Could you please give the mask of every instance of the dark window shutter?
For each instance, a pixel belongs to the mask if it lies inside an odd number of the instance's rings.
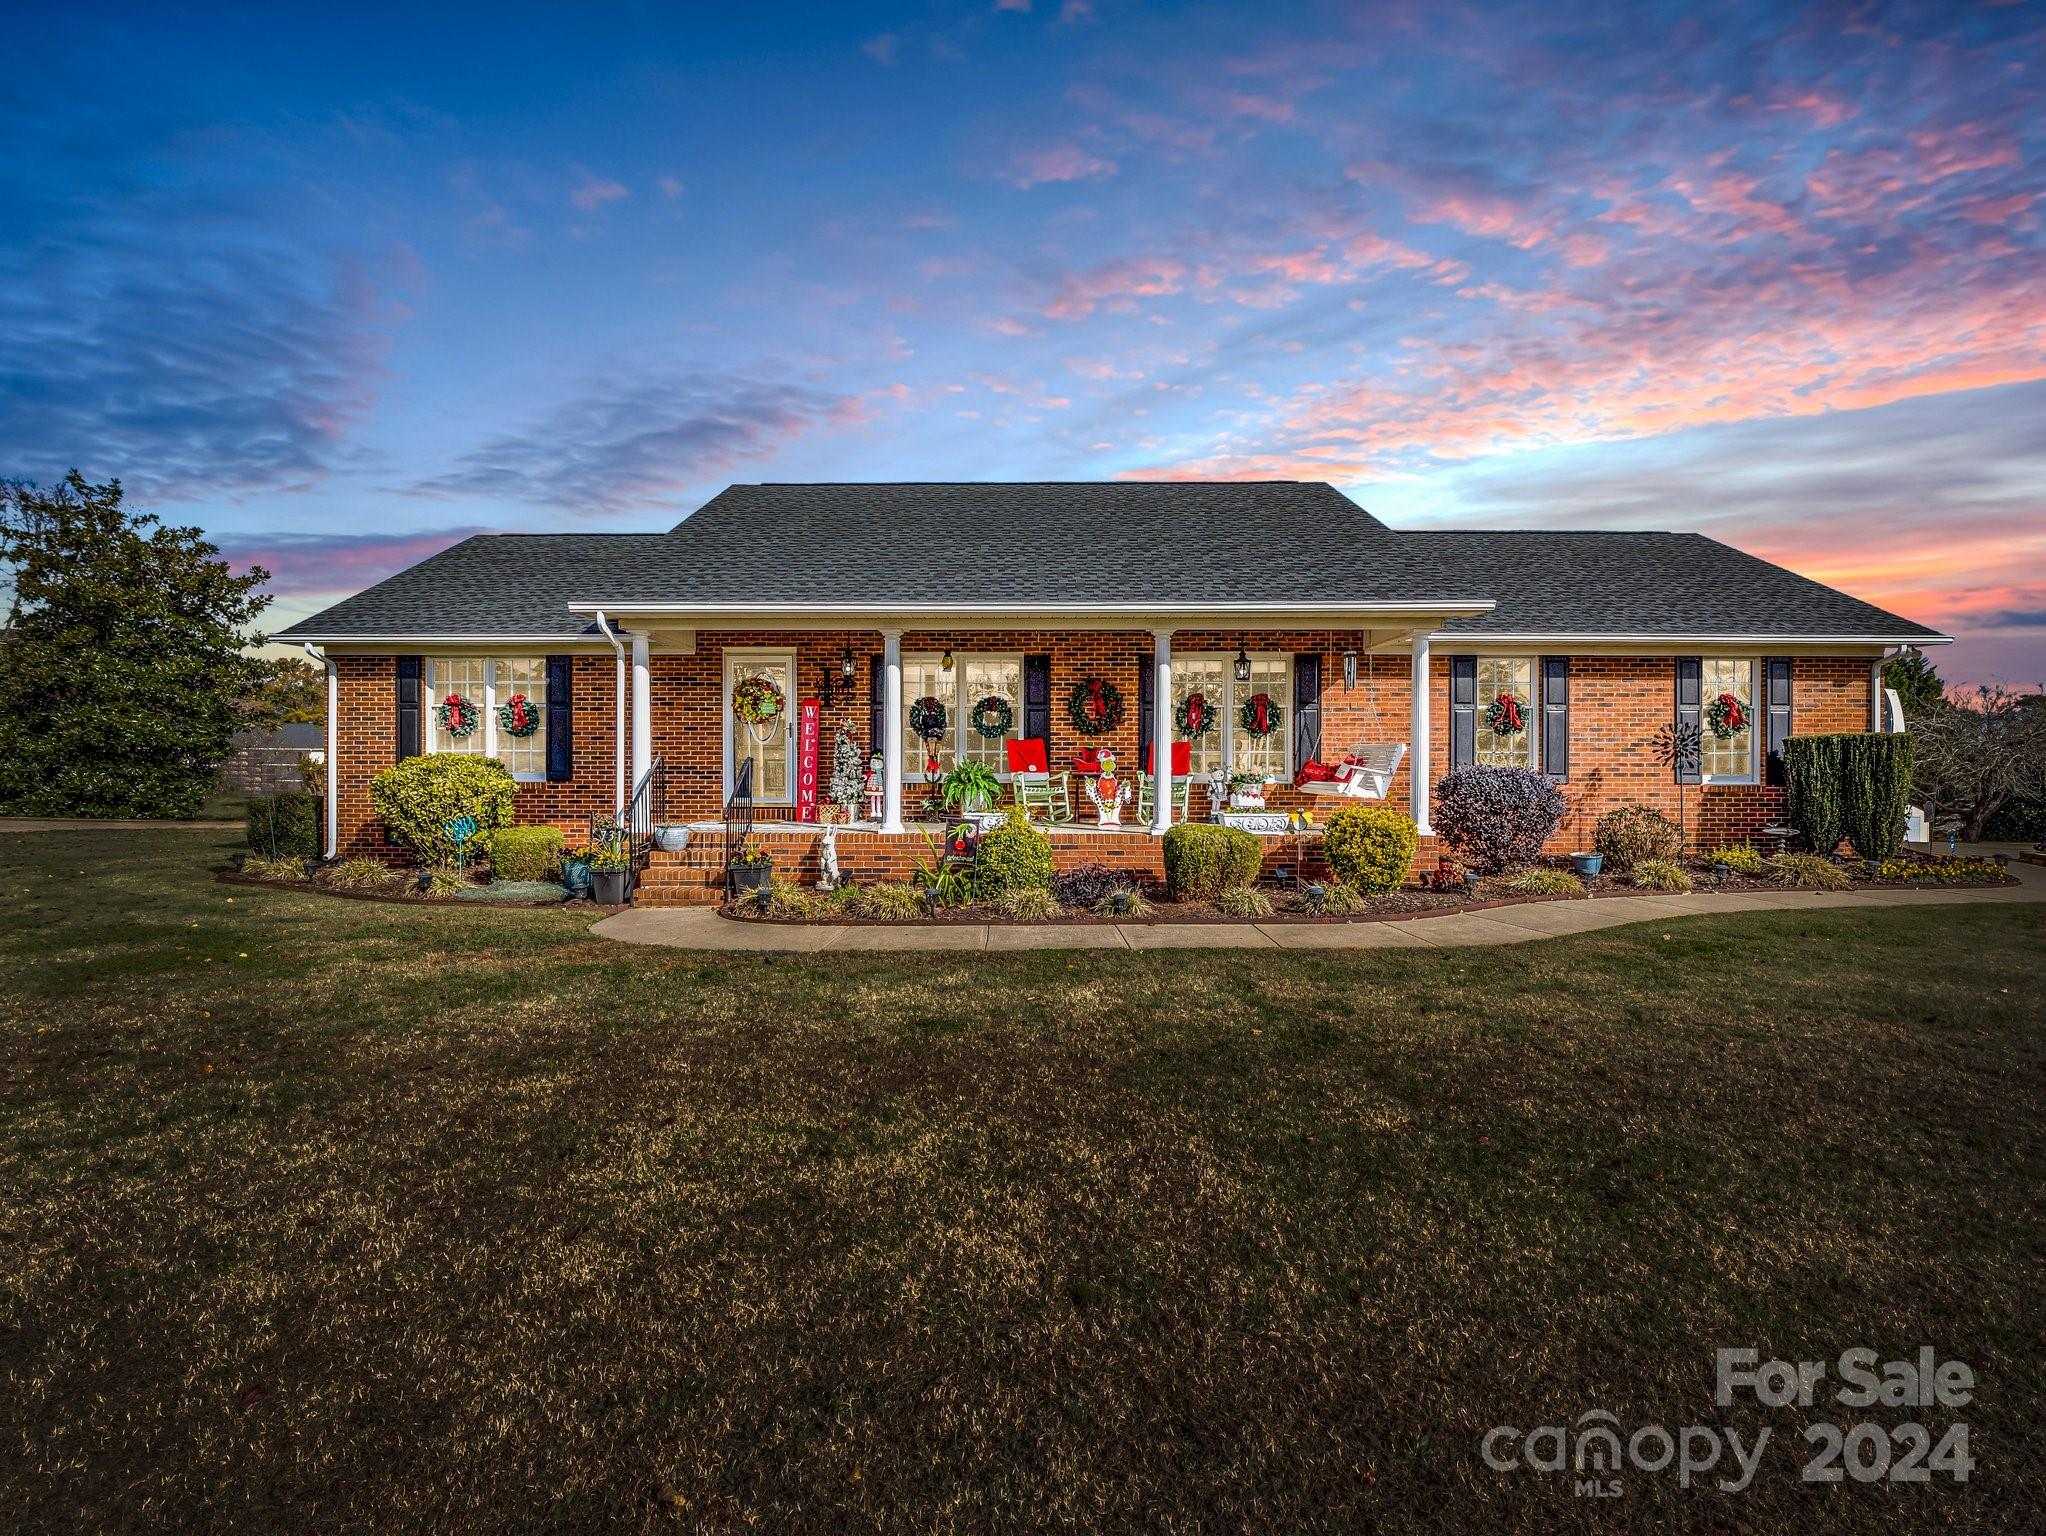
[[[870,754],[876,756],[883,755],[886,731],[885,712],[886,707],[884,657],[877,654],[870,658],[869,674],[870,680]]]
[[[1294,656],[1293,741],[1293,771],[1297,775],[1306,762],[1320,759],[1322,748],[1321,681],[1322,656],[1318,653],[1302,653]]]
[[[1452,655],[1450,659],[1450,704],[1451,708],[1450,741],[1451,769],[1473,765],[1475,758],[1476,680],[1476,657],[1472,655]]]
[[[1567,781],[1569,774],[1569,657],[1542,657],[1540,661],[1542,694],[1541,741],[1542,772],[1556,781]]]
[[[1022,734],[1024,738],[1045,741],[1049,750],[1051,704],[1051,659],[1049,655],[1031,655],[1024,658],[1023,669],[1024,701]]]
[[[1155,690],[1155,674],[1154,659],[1151,655],[1140,653],[1138,657],[1139,684],[1138,688],[1139,740],[1137,761],[1140,768],[1149,763],[1153,737]]]
[[[547,777],[550,782],[566,782],[572,778],[573,760],[572,719],[573,657],[568,655],[549,655],[547,659]]]
[[[396,736],[397,758],[401,760],[422,754],[423,658],[415,655],[405,656],[396,657]]]
[[[1792,664],[1790,658],[1765,658],[1766,743],[1767,753],[1765,782],[1779,786],[1787,781],[1782,753],[1784,743],[1792,733]]]
[[[1695,657],[1680,657],[1675,659],[1675,722],[1680,727],[1687,727],[1694,731],[1702,729],[1702,660]],[[1701,771],[1695,767],[1687,770],[1679,766],[1675,775],[1676,781],[1682,783],[1701,783]]]

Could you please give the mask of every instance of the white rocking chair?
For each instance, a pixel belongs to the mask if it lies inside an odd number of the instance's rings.
[[[1327,781],[1309,782],[1298,786],[1303,792],[1313,795],[1376,800],[1385,798],[1395,774],[1407,751],[1406,743],[1390,744],[1357,743],[1348,749],[1347,756],[1354,761],[1334,766],[1340,777]]]

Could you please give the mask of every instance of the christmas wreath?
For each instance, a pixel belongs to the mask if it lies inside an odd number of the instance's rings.
[[[448,693],[438,708],[437,719],[441,729],[450,739],[461,740],[472,734],[481,725],[481,712],[473,702],[457,693]]]
[[[1201,739],[1213,730],[1217,717],[1217,712],[1202,692],[1196,691],[1188,695],[1175,709],[1175,725],[1181,736],[1190,741]]]
[[[1748,728],[1748,717],[1740,699],[1732,693],[1722,692],[1706,707],[1706,721],[1716,738],[1723,739],[1734,737]]]
[[[987,695],[974,704],[969,716],[969,723],[979,736],[987,740],[1000,740],[1008,735],[1014,723],[1014,710],[1009,701],[1000,695]]]
[[[757,675],[740,678],[732,693],[732,707],[735,715],[755,725],[768,725],[780,718],[787,703],[780,687],[767,677]]]
[[[1494,736],[1509,736],[1522,733],[1526,727],[1523,702],[1512,692],[1502,692],[1496,696],[1488,708],[1487,717],[1487,728]]]
[[[910,707],[908,718],[912,732],[929,743],[943,738],[947,733],[949,715],[945,704],[934,695],[925,695],[914,701]]]
[[[1266,693],[1260,691],[1244,701],[1239,710],[1239,723],[1242,729],[1253,738],[1260,739],[1268,738],[1280,729],[1282,714],[1281,707]]]
[[[530,737],[538,728],[541,721],[541,713],[522,692],[511,696],[509,700],[498,708],[498,724],[500,729],[516,738]]]
[[[1075,730],[1084,737],[1109,734],[1121,724],[1124,714],[1123,696],[1112,682],[1098,676],[1088,678],[1075,685],[1069,699],[1069,718]]]

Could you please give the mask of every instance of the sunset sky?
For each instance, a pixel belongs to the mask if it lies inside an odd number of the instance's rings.
[[[1170,5],[1090,0],[918,6],[476,8],[7,6],[0,15],[10,75],[0,113],[0,476],[121,478],[138,501],[275,570],[280,625],[473,531],[665,528],[731,480],[1328,478],[1386,520],[1408,526],[1680,528],[1708,533],[1960,636],[1938,663],[1951,679],[2046,680],[2046,6]]]

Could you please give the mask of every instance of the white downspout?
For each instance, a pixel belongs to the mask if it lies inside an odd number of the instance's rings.
[[[338,673],[333,660],[308,641],[303,647],[308,657],[322,666],[325,672],[327,688],[326,713],[325,782],[326,822],[325,856],[329,861],[337,857],[338,835],[337,775],[338,741],[337,719],[338,711]]]
[[[627,691],[626,658],[623,643],[610,627],[602,610],[597,610],[595,623],[613,648],[616,656],[615,730],[615,817],[623,817],[625,806],[626,710]]]

